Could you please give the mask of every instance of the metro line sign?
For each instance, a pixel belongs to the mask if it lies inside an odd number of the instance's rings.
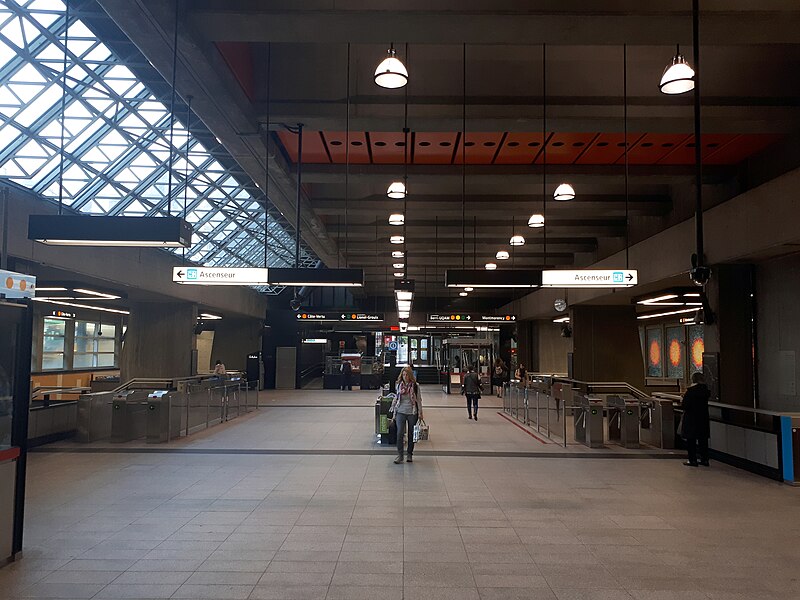
[[[616,270],[542,270],[542,287],[559,288],[617,288],[632,287],[638,285],[638,270],[620,269]]]

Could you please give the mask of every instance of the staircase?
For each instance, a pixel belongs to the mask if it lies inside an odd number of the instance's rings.
[[[417,380],[419,384],[439,384],[439,369],[435,366],[416,366],[417,374]]]

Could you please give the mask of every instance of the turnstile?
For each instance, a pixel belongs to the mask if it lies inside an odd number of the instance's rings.
[[[603,447],[603,412],[604,408],[602,399],[594,397],[590,397],[583,394],[574,394],[574,433],[576,441],[592,448],[599,448]]]
[[[640,402],[640,442],[656,447],[666,449],[674,449],[676,432],[673,402],[671,399],[654,397]]]
[[[608,436],[609,442],[615,442],[626,448],[639,448],[640,444],[639,433],[639,402],[631,395],[609,395],[606,400],[608,419]]]
[[[173,402],[173,395],[165,391],[155,391],[148,396],[147,403],[146,430],[146,443],[163,443],[180,436],[181,424],[181,414],[180,407]]]
[[[144,437],[146,432],[146,415],[147,403],[141,397],[137,398],[137,394],[133,389],[114,395],[112,402],[111,426],[110,441],[114,443],[121,443]]]

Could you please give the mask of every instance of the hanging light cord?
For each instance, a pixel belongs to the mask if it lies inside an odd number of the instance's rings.
[[[349,41],[347,45],[346,86],[346,150],[345,189],[344,217],[345,225],[344,250],[344,259],[345,267],[348,267],[348,242],[349,238],[348,219],[349,195],[350,148],[350,78],[351,46]]]
[[[465,268],[466,253],[465,248],[466,200],[466,107],[466,43],[464,43],[462,49],[462,145],[462,268]]]
[[[266,128],[265,151],[265,166],[264,207],[265,212],[264,223],[264,268],[268,268],[269,248],[269,209],[271,201],[269,196],[270,180],[269,176],[270,140],[271,135],[270,130],[271,104],[271,42],[267,42],[267,47],[266,76],[266,113],[267,119]]]
[[[64,153],[65,133],[65,116],[67,89],[68,40],[69,38],[69,23],[70,15],[69,2],[65,2],[65,18],[64,45],[62,77],[62,94],[60,110],[61,116],[60,147],[59,178],[58,213],[61,216],[63,209],[63,194],[64,188],[63,183],[65,152]]]
[[[625,209],[625,251],[626,269],[630,269],[629,258],[629,248],[630,244],[629,233],[630,228],[629,217],[629,168],[628,145],[628,116],[627,93],[627,45],[623,43],[623,90],[624,134],[624,149]]]
[[[173,35],[173,55],[171,85],[172,89],[171,94],[169,135],[169,142],[170,150],[168,174],[167,207],[167,215],[171,217],[172,195],[173,180],[174,148],[173,143],[175,115],[176,91],[177,54],[179,11],[180,0],[175,0],[175,11],[174,15],[175,19]]]
[[[407,247],[408,242],[407,229],[408,214],[407,212],[408,190],[408,173],[409,151],[408,102],[408,82],[404,87],[404,125],[403,129],[404,137],[404,177],[403,181],[405,192],[403,199],[404,200],[403,213],[403,235],[404,261],[404,279],[408,280],[408,267],[409,255]],[[406,65],[408,65],[408,44],[406,41],[405,50]]]
[[[542,100],[543,104],[542,123],[543,143],[542,152],[543,157],[542,180],[542,214],[544,222],[543,227],[543,267],[547,268],[547,231],[548,227],[547,214],[547,197],[546,184],[547,162],[547,119],[546,115],[547,103],[546,70],[546,44],[542,44]]]

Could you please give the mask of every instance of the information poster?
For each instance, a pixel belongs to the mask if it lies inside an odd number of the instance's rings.
[[[663,351],[663,331],[661,327],[654,327],[646,329],[646,347],[647,369],[647,377],[660,378],[664,378]]]
[[[685,329],[683,325],[671,326],[666,328],[666,345],[667,367],[667,378],[672,379],[684,379],[685,375],[686,358],[685,339]]]
[[[703,372],[703,353],[705,352],[704,341],[704,326],[700,324],[688,326],[688,362],[690,373],[699,372]]]

